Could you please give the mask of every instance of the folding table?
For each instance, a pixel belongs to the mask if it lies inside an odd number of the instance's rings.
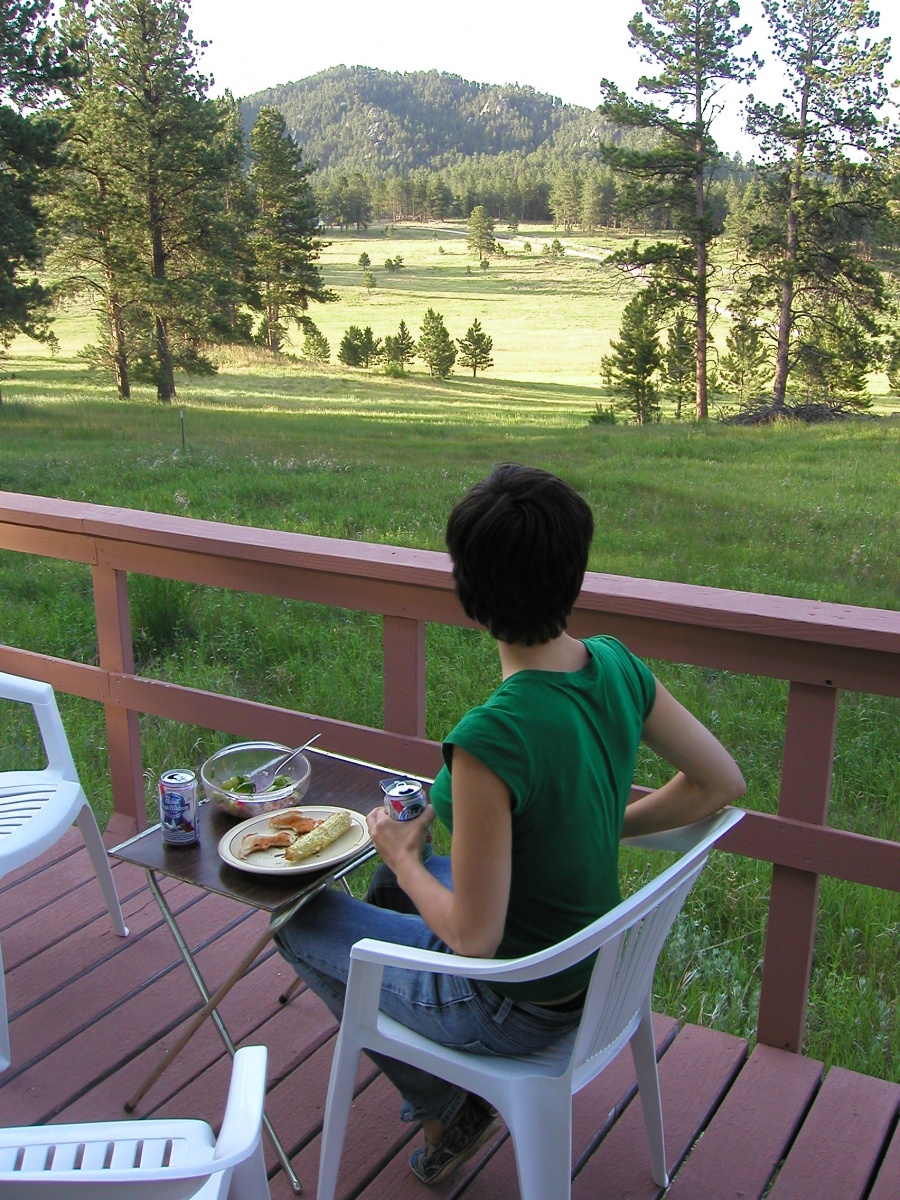
[[[164,843],[160,824],[152,827],[109,851],[113,857],[145,868],[151,890],[204,1002],[153,1071],[124,1106],[130,1112],[207,1018],[211,1018],[232,1058],[236,1048],[216,1008],[280,928],[319,891],[340,882],[346,888],[346,877],[376,852],[368,841],[350,858],[319,870],[279,877],[262,876],[245,872],[223,862],[218,853],[219,840],[236,825],[235,819],[206,801],[199,809],[199,844],[180,846]],[[211,991],[201,974],[158,882],[163,875],[269,912],[271,918],[265,931],[254,941],[226,979]],[[364,814],[384,801],[379,781],[391,773],[385,769],[318,750],[309,750],[312,766],[311,784],[302,804],[311,807],[328,806],[343,808]],[[295,1192],[302,1191],[286,1153],[267,1116],[262,1121]]]

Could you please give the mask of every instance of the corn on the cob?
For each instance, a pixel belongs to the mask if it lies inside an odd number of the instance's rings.
[[[346,811],[342,810],[331,815],[311,832],[297,838],[285,851],[285,858],[291,862],[297,862],[316,854],[336,840],[350,829],[352,824],[350,814]]]

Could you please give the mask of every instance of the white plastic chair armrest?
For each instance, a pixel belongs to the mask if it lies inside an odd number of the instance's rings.
[[[633,918],[633,913],[646,897],[656,892],[661,879],[680,870],[680,860],[621,904],[588,927],[547,949],[516,959],[484,959],[413,948],[368,938],[359,940],[351,949],[351,960],[401,968],[426,970],[439,974],[455,975],[483,981],[510,982],[525,982],[558,972],[583,960],[592,950],[584,946],[589,936],[603,930],[612,931],[616,925],[626,926]],[[680,849],[695,858],[706,851],[744,816],[742,809],[727,808],[705,820],[686,826],[637,839],[629,839],[629,844],[650,844],[657,849]]]
[[[235,1053],[225,1111],[214,1155],[218,1170],[223,1170],[246,1158],[248,1150],[258,1140],[262,1119],[266,1085],[267,1049],[264,1045],[242,1047]]]
[[[729,806],[695,823],[653,833],[621,839],[621,845],[641,849],[666,851],[684,854],[703,843],[713,844],[744,817],[744,810]]]

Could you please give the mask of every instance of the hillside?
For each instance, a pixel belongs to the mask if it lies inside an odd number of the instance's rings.
[[[318,162],[321,169],[394,171],[403,174],[418,168],[440,169],[478,155],[531,154],[560,142],[568,146],[595,142],[600,131],[611,132],[596,114],[525,86],[481,84],[436,71],[401,73],[356,66],[337,66],[309,78],[261,91],[240,101],[243,121],[248,132],[262,106],[279,107],[310,159]]]

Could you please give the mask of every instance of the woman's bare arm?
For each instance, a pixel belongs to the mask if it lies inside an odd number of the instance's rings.
[[[687,824],[709,815],[742,796],[746,789],[743,777],[733,758],[709,730],[686,709],[657,681],[656,701],[643,726],[642,740],[679,772],[664,785],[630,803],[626,808],[622,836],[635,836]]]
[[[500,943],[506,920],[511,874],[512,830],[511,798],[507,786],[484,763],[459,747],[454,747],[452,778],[453,810],[452,868],[453,890],[444,887],[422,866],[421,849],[424,832],[418,820],[404,823],[393,821],[383,809],[369,815],[369,826],[377,849],[430,928],[457,954],[476,957],[492,957]]]

